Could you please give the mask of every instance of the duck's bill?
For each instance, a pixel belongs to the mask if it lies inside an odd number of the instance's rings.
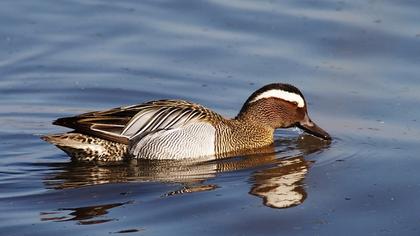
[[[331,136],[324,130],[317,125],[309,119],[307,121],[298,123],[298,127],[310,134],[320,138],[324,140],[331,140]]]

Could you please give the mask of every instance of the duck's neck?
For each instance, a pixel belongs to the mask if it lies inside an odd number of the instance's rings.
[[[229,153],[239,151],[244,151],[262,147],[267,146],[273,143],[273,137],[274,129],[270,128],[271,127],[262,126],[255,122],[250,120],[244,119],[244,117],[237,117],[231,120],[227,120],[224,124],[216,128],[218,137],[216,145],[216,153]]]
[[[245,124],[254,126],[268,130],[274,130],[273,123],[272,125],[273,116],[270,112],[266,112],[270,109],[260,109],[260,107],[256,107],[258,108],[246,109],[241,109],[241,110],[237,116],[233,119],[237,122]]]
[[[235,128],[236,129],[240,131],[244,134],[249,135],[250,138],[262,139],[267,140],[268,138],[272,142],[274,131],[275,129],[268,125],[261,122],[259,122],[258,118],[254,117],[246,116],[238,116],[231,120],[231,122]]]

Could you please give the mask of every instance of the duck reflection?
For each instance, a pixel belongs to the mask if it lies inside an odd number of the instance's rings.
[[[260,149],[256,152],[243,154],[239,157],[205,162],[183,161],[132,160],[127,162],[111,163],[70,163],[59,166],[60,171],[47,178],[44,183],[50,188],[59,189],[75,188],[90,185],[124,182],[159,182],[180,183],[180,189],[166,193],[161,197],[170,197],[174,195],[186,194],[196,192],[211,191],[219,187],[215,184],[206,184],[206,180],[213,178],[220,173],[249,169],[252,173],[250,180],[252,184],[249,193],[254,196],[261,197],[265,206],[276,208],[285,208],[299,205],[305,200],[307,195],[303,186],[303,181],[312,162],[305,160],[305,156],[321,149],[328,145],[309,135],[303,135],[295,139],[286,139],[264,149]],[[88,216],[87,212],[93,212],[92,216],[105,214],[109,208],[117,207],[121,205],[110,204],[102,207],[93,205],[92,210],[85,208],[66,209],[73,212],[69,214],[75,217],[65,220],[76,220]],[[50,219],[45,216],[45,221]],[[51,220],[62,220],[52,218]]]
[[[275,167],[256,172],[253,176],[254,183],[250,192],[253,195],[263,198],[264,205],[275,208],[285,208],[298,205],[306,199],[306,193],[302,185],[303,180],[309,168],[309,162],[305,161],[302,155],[291,159],[285,160],[280,163]]]
[[[99,205],[85,207],[73,208],[61,208],[56,211],[50,212],[41,212],[41,221],[52,221],[56,222],[73,221],[78,221],[78,223],[82,225],[97,224],[108,222],[115,219],[109,219],[105,218],[101,219],[96,218],[106,215],[110,209],[124,205],[131,202],[126,202],[124,203],[119,203]]]

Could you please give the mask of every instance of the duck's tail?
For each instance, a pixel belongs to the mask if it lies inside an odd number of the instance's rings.
[[[123,159],[126,153],[127,145],[106,140],[82,134],[78,133],[66,133],[62,134],[47,135],[43,136],[42,135],[41,139],[55,145],[62,150],[68,154],[73,160],[84,161],[115,161]]]

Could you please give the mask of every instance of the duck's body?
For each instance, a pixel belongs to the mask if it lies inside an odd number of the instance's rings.
[[[125,158],[169,159],[200,158],[206,160],[228,155],[230,153],[244,151],[269,145],[273,143],[273,133],[276,128],[296,125],[300,121],[308,123],[314,133],[328,140],[328,134],[311,122],[307,116],[303,96],[294,86],[282,84],[272,84],[264,87],[254,93],[245,103],[238,116],[232,119],[227,119],[216,113],[198,104],[180,100],[165,100],[153,101],[138,105],[117,108],[105,111],[92,112],[73,117],[61,118],[53,123],[74,129],[74,132],[64,134],[44,136],[43,139],[56,145],[77,160],[98,160],[102,161],[121,160]]]

